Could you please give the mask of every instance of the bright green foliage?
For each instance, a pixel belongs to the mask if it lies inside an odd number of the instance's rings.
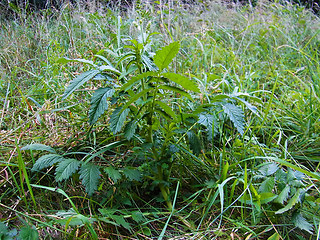
[[[89,195],[89,196],[93,194],[97,189],[97,187],[100,177],[100,172],[99,167],[94,164],[90,163],[85,163],[84,165],[83,163],[79,172],[80,176],[81,181],[82,179],[82,184],[85,186],[86,190],[86,191]]]
[[[163,69],[167,68],[172,61],[174,57],[178,54],[180,47],[180,43],[178,42],[174,42],[170,44],[157,51],[155,56],[154,57],[154,62],[157,67],[158,67],[160,72],[162,72]]]

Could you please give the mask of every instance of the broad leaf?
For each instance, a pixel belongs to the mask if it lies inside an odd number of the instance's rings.
[[[164,69],[168,67],[168,66],[172,61],[179,51],[180,47],[180,43],[178,42],[173,42],[168,45],[157,51],[154,57],[154,62],[159,69],[160,72]]]
[[[281,214],[293,208],[296,203],[298,203],[300,194],[300,189],[298,189],[294,196],[290,199],[285,207],[280,209],[279,210],[274,213],[276,214]]]
[[[265,179],[261,184],[259,188],[259,192],[272,192],[273,189],[275,185],[275,181],[273,177],[269,177]]]
[[[56,153],[55,149],[52,148],[52,147],[44,145],[45,144],[40,144],[36,143],[34,144],[30,144],[25,146],[20,149],[23,150],[34,150],[47,151],[52,153]]]
[[[172,109],[166,104],[160,101],[155,101],[155,103],[159,105],[165,113],[171,117],[173,119],[177,118],[176,117],[176,115]]]
[[[122,107],[119,107],[115,109],[111,115],[110,118],[109,123],[110,121],[110,127],[113,133],[115,134],[119,132],[124,124],[125,121],[128,114],[130,110],[128,108],[123,111],[122,112]]]
[[[264,176],[269,176],[275,173],[279,168],[279,167],[276,163],[272,162],[270,163],[264,164],[259,170],[260,173]]]
[[[115,183],[122,177],[120,172],[112,167],[111,166],[109,167],[104,168],[105,173],[111,178],[114,182]]]
[[[127,222],[125,220],[123,216],[115,215],[111,215],[110,218],[111,218],[118,224],[129,230],[130,228],[131,230],[130,224]]]
[[[22,227],[19,234],[18,239],[23,240],[37,240],[39,239],[39,235],[37,231],[33,228],[28,226],[29,227]]]
[[[292,220],[295,226],[310,233],[311,234],[313,234],[313,225],[308,222],[301,214],[300,212],[295,212],[293,215],[293,216]]]
[[[106,87],[108,88],[100,88],[96,90],[91,99],[91,106],[89,112],[89,123],[92,125],[97,122],[98,118],[108,109],[108,105],[107,100],[108,97],[112,97],[115,91],[114,89],[110,88]]]
[[[163,73],[162,76],[169,79],[173,82],[182,86],[184,89],[199,93],[200,91],[196,83],[188,78],[179,74],[173,73]]]
[[[213,138],[218,132],[218,125],[217,120],[215,116],[208,113],[201,113],[199,116],[199,118],[198,123],[206,127],[207,129],[208,139],[211,140],[212,140],[212,136]]]
[[[274,199],[278,196],[271,192],[264,192],[260,194],[259,195],[260,199],[260,203],[263,204],[269,203],[270,202],[274,200]]]
[[[141,172],[139,170],[130,168],[124,168],[123,170],[123,174],[130,180],[140,181],[142,176],[141,177]]]
[[[122,73],[120,72],[115,68],[113,66],[105,65],[101,65],[103,66],[99,66],[99,70],[102,71],[108,71],[116,73],[120,75]]]
[[[244,113],[240,107],[235,105],[231,103],[228,103],[223,106],[224,113],[225,112],[233,123],[236,128],[237,128],[238,132],[242,135],[244,134],[245,121],[244,120]]]
[[[61,98],[65,99],[69,96],[76,90],[85,83],[91,79],[101,71],[99,70],[90,70],[81,74],[72,80],[69,85],[65,91],[63,97]]]
[[[157,88],[159,89],[166,90],[168,90],[172,92],[180,94],[182,96],[186,97],[190,100],[192,101],[193,99],[189,93],[188,93],[184,90],[180,88],[173,86],[165,85],[161,85]]]
[[[54,164],[58,162],[64,161],[66,159],[60,155],[56,154],[48,154],[39,158],[36,162],[31,170],[34,171],[40,170],[48,167],[53,165]]]
[[[188,135],[189,144],[190,148],[193,152],[195,155],[199,155],[201,152],[201,142],[198,136],[192,131],[188,131],[187,135]]]
[[[55,172],[56,178],[55,176],[56,181],[60,181],[68,179],[71,175],[77,171],[81,162],[75,159],[65,159],[65,160],[60,162],[57,167],[56,170],[56,174]]]
[[[138,124],[136,120],[133,120],[129,122],[128,123],[125,127],[124,132],[124,136],[128,139],[126,140],[130,140],[133,136],[136,130],[137,126],[137,124]]]
[[[148,72],[145,72],[135,76],[136,77],[133,77],[127,82],[118,90],[122,91],[126,91],[131,88],[134,84],[142,79],[143,79],[150,76],[154,76],[158,75],[154,72],[150,72],[152,71]]]
[[[98,166],[95,165],[91,163],[85,163],[87,164],[82,164],[81,169],[79,172],[80,174],[80,179],[82,180],[82,184],[84,185],[89,196],[93,194],[97,189],[100,177],[100,172]]]
[[[280,239],[280,235],[276,232],[266,240],[279,240]]]
[[[286,202],[289,196],[290,191],[290,187],[291,186],[287,185],[286,186],[281,192],[275,200],[275,202],[277,202],[281,204],[284,204],[285,200]]]

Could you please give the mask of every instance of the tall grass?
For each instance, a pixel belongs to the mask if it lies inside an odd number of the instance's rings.
[[[318,17],[298,5],[270,3],[260,0],[254,9],[249,6],[227,5],[217,1],[190,3],[167,1],[142,3],[137,2],[122,12],[92,5],[86,7],[66,5],[59,12],[43,11],[0,22],[0,110],[0,184],[1,204],[0,221],[8,225],[7,236],[14,227],[19,230],[16,235],[28,230],[20,227],[27,226],[30,235],[35,228],[41,239],[47,239],[52,232],[61,238],[96,238],[125,239],[127,235],[139,239],[186,237],[195,239],[254,238],[269,239],[314,239],[319,229],[319,156],[320,143],[319,36],[320,22]],[[169,70],[188,76],[198,84],[201,94],[194,96],[194,102],[181,101],[172,95],[172,105],[179,105],[180,109],[189,109],[189,115],[201,104],[210,104],[217,94],[243,94],[257,112],[247,110],[249,105],[240,104],[245,112],[246,122],[245,134],[241,135],[235,131],[232,122],[224,119],[224,123],[218,126],[217,133],[208,138],[203,128],[195,122],[190,128],[200,139],[201,150],[200,155],[190,148],[184,137],[175,140],[180,150],[174,155],[177,159],[171,171],[171,187],[176,189],[171,197],[174,201],[174,207],[169,211],[163,207],[163,201],[150,179],[145,179],[145,183],[126,181],[117,184],[112,177],[103,173],[104,178],[93,198],[86,195],[77,174],[66,182],[56,182],[52,166],[43,172],[30,172],[31,167],[42,154],[36,150],[20,152],[19,148],[31,143],[45,144],[76,159],[84,159],[89,156],[100,164],[107,162],[113,166],[134,166],[141,156],[133,155],[139,151],[148,151],[148,146],[119,146],[114,149],[104,149],[107,143],[120,140],[121,136],[113,136],[107,126],[108,114],[93,128],[87,123],[88,100],[96,86],[90,82],[81,91],[64,101],[61,97],[70,80],[90,68],[86,65],[77,63],[57,64],[59,58],[96,60],[95,54],[104,55],[109,61],[114,62],[126,38],[138,38],[142,26],[160,34],[154,36],[153,51],[173,41],[181,42],[181,49]]]

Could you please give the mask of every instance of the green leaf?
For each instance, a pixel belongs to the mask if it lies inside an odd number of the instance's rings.
[[[137,211],[136,211],[132,213],[132,217],[134,221],[136,221],[138,223],[144,222],[145,218],[141,212]]]
[[[280,239],[280,235],[276,232],[266,240],[279,240]]]
[[[288,201],[287,205],[283,208],[282,208],[275,212],[275,214],[281,214],[293,208],[296,203],[298,203],[300,194],[300,189],[299,189],[292,198]]]
[[[269,203],[270,202],[274,200],[274,199],[278,196],[271,192],[264,192],[260,194],[259,195],[260,199],[260,203],[263,204]]]
[[[56,169],[56,174],[55,172],[56,178],[55,176],[56,181],[60,181],[68,179],[71,175],[77,171],[81,162],[75,159],[66,159],[63,161],[59,162],[59,163]]]
[[[126,140],[130,140],[133,136],[136,130],[137,126],[137,124],[138,124],[136,120],[133,120],[129,122],[125,127],[124,132],[124,136],[128,139]]]
[[[95,165],[91,163],[85,163],[87,164],[82,164],[80,172],[80,179],[82,180],[82,184],[84,185],[89,196],[91,196],[97,189],[98,184],[100,177],[100,172],[98,166]]]
[[[310,233],[311,234],[313,234],[313,225],[308,222],[302,215],[301,213],[297,211],[297,212],[294,213],[293,216],[292,220],[295,226]]]
[[[233,123],[236,128],[237,128],[238,132],[242,135],[244,134],[245,121],[244,120],[244,113],[241,108],[231,103],[228,103],[223,106],[224,113],[225,112]]]
[[[137,75],[133,77],[122,86],[119,90],[120,91],[126,91],[131,88],[134,84],[142,79],[143,79],[150,76],[156,76],[157,74],[157,73],[149,71],[147,72],[145,72]]]
[[[198,136],[192,131],[188,131],[187,133],[189,142],[190,149],[192,150],[195,155],[199,155],[201,152],[201,142]]]
[[[106,88],[100,88],[96,90],[91,99],[91,106],[89,112],[89,123],[92,125],[97,122],[98,118],[108,109],[107,97],[112,97],[115,91],[114,89],[108,87]]]
[[[141,174],[141,172],[139,170],[130,168],[125,168],[123,169],[123,173],[129,180],[134,181],[132,180],[139,181],[140,181],[142,177]]]
[[[201,113],[199,116],[199,118],[198,123],[206,127],[207,129],[208,139],[211,140],[212,140],[212,136],[213,137],[219,132],[217,119],[216,118],[214,115],[207,113]]]
[[[259,167],[259,172],[264,176],[269,176],[275,173],[279,168],[279,167],[276,163],[272,162],[270,163],[264,164],[260,169]]]
[[[107,65],[101,65],[103,66],[99,66],[98,69],[101,71],[107,71],[116,73],[120,75],[122,73],[120,72],[115,68],[113,66]]]
[[[286,186],[281,192],[275,200],[275,202],[277,202],[281,204],[284,204],[285,200],[286,202],[289,196],[290,191],[290,187],[291,186],[287,185]]]
[[[42,144],[34,143],[36,144],[29,144],[21,148],[21,150],[34,150],[47,151],[52,153],[56,153],[55,149],[52,148],[52,147]]]
[[[162,85],[158,86],[158,89],[167,90],[180,94],[182,96],[186,97],[190,100],[192,101],[193,99],[189,93],[188,93],[184,90],[180,88],[173,86],[165,85]]]
[[[37,231],[33,228],[28,226],[29,227],[22,227],[19,234],[18,239],[23,240],[37,240],[39,239],[39,235]]]
[[[64,64],[71,62],[75,62],[89,64],[95,67],[96,66],[93,62],[93,61],[88,60],[84,59],[72,59],[64,57],[60,58],[55,62],[59,63]]]
[[[159,105],[165,113],[169,115],[172,119],[175,119],[176,117],[176,115],[172,109],[166,104],[160,101],[155,101],[155,103]]]
[[[273,189],[275,185],[275,182],[274,177],[269,177],[265,179],[261,184],[259,188],[259,192],[272,192]]]
[[[168,45],[157,51],[154,57],[154,62],[159,69],[160,72],[164,69],[168,67],[168,66],[172,61],[179,51],[180,47],[180,43],[178,42],[173,42]]]
[[[199,93],[200,91],[196,83],[188,78],[179,74],[173,73],[163,73],[162,76],[169,79],[170,80],[175,83],[181,85],[184,89]]]
[[[111,218],[118,224],[129,230],[130,228],[131,230],[130,224],[127,222],[125,220],[123,216],[113,215],[109,217]]]
[[[69,85],[65,91],[63,96],[62,99],[66,99],[69,96],[76,90],[85,83],[91,79],[101,71],[99,70],[89,70],[79,75],[71,81]]]
[[[122,112],[122,107],[119,107],[115,109],[111,115],[110,118],[109,123],[110,121],[110,127],[114,134],[115,134],[120,131],[121,131],[122,126],[123,126],[127,116],[130,110],[128,108],[123,111]]]
[[[119,171],[110,166],[111,167],[108,167],[104,168],[105,173],[111,178],[114,182],[115,183],[122,177]]]
[[[36,162],[31,170],[34,171],[40,170],[48,167],[53,165],[54,164],[58,162],[64,161],[66,159],[60,155],[56,154],[48,154],[39,158]]]

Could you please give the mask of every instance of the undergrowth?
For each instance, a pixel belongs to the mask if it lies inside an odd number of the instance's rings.
[[[65,5],[60,11],[46,10],[29,14],[19,13],[15,19],[1,20],[0,39],[0,94],[1,98],[0,127],[0,210],[0,239],[271,239],[319,239],[319,165],[320,157],[319,18],[304,8],[287,3],[283,5],[258,0],[256,7],[225,4],[218,2],[144,2],[136,1],[124,11],[91,5],[84,8]]]

